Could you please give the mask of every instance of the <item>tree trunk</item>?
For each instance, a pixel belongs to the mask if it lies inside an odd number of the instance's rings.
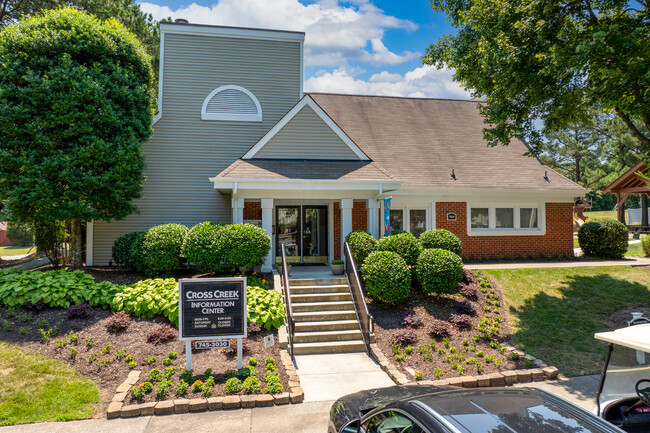
[[[82,255],[81,223],[81,219],[72,219],[70,223],[70,235],[71,253],[71,257],[70,268],[75,269],[81,268],[83,264]]]

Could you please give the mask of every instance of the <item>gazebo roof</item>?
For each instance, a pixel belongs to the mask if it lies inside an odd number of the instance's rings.
[[[647,174],[648,168],[642,160],[632,167],[607,187],[605,188],[603,192],[608,193],[622,194],[643,193],[650,193],[650,189],[648,187],[648,181],[639,175],[638,173]]]

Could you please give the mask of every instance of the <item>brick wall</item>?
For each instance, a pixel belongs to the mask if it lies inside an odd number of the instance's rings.
[[[359,201],[353,201],[352,218],[352,230],[367,230],[367,209],[365,200]]]
[[[546,203],[546,234],[542,236],[467,236],[467,206],[465,202],[436,202],[436,227],[451,231],[459,237],[463,244],[462,253],[463,257],[470,258],[499,257],[550,256],[573,255],[573,225],[572,218],[573,208],[572,203]],[[457,216],[457,221],[447,221],[446,214],[453,211]]]
[[[262,215],[261,202],[245,202],[243,210],[243,220],[262,220]]]
[[[2,229],[0,229],[0,246],[12,246],[16,245],[15,242],[14,242],[6,237],[6,230]]]

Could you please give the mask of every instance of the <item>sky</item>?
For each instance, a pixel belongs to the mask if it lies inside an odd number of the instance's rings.
[[[452,70],[439,70],[423,64],[419,57],[424,55],[427,46],[441,36],[455,32],[442,13],[434,13],[427,0],[353,0],[347,1],[325,0],[201,0],[194,2],[179,0],[153,0],[156,2],[139,2],[141,9],[156,19],[171,18],[185,18],[191,23],[301,31],[305,32],[305,91],[394,96],[469,99],[471,95],[452,79]]]

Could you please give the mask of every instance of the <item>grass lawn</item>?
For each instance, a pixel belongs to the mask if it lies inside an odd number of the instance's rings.
[[[598,373],[604,361],[607,345],[594,339],[594,333],[608,330],[607,320],[612,313],[623,308],[650,304],[650,271],[622,267],[558,268],[491,270],[485,272],[495,278],[503,290],[506,298],[506,305],[513,333],[512,340],[516,346],[558,368],[562,374],[569,376]]]
[[[53,359],[5,343],[0,341],[0,425],[8,425],[46,421],[60,421],[92,417],[95,405],[99,402],[99,391],[96,385],[88,379],[80,376],[71,368]]]
[[[613,219],[616,220],[617,218],[617,211],[586,211],[585,210],[584,215],[589,218],[587,221],[590,219],[601,218]],[[626,221],[628,221],[628,212],[627,210],[625,211]]]
[[[627,253],[626,251],[625,256],[632,257],[646,256],[641,245],[641,243],[636,243],[634,244],[630,244],[629,243]]]
[[[20,246],[2,246],[0,249],[0,256],[13,256],[26,254],[30,253],[35,252],[35,247],[31,246],[24,247]]]

